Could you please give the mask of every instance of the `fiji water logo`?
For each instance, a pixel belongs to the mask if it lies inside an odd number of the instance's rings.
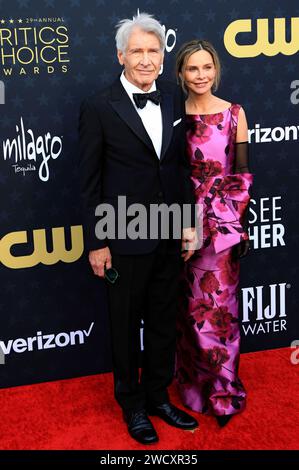
[[[55,160],[61,155],[62,149],[62,137],[56,136],[52,136],[50,132],[37,136],[32,129],[26,129],[24,123],[22,116],[20,119],[20,124],[15,125],[16,131],[16,136],[12,139],[3,140],[2,145],[3,157],[4,161],[13,162],[12,167],[14,169],[14,173],[18,173],[25,176],[27,172],[38,170],[38,175],[41,181],[46,182],[49,180],[50,174],[49,165],[51,160]]]
[[[243,288],[242,291],[242,301],[243,313],[242,328],[245,336],[252,335],[256,335],[262,333],[273,333],[287,331],[286,296],[287,291],[291,286],[285,282],[284,283],[274,284],[267,286],[259,286]]]

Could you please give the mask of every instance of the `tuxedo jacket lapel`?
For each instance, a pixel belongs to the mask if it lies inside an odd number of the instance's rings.
[[[165,92],[161,89],[162,98],[161,105],[162,119],[163,127],[162,142],[162,146],[160,160],[162,160],[165,154],[170,143],[172,137],[173,127],[173,96],[169,93]]]
[[[119,79],[111,86],[111,97],[109,101],[115,111],[127,124],[131,129],[152,151],[158,159],[152,142],[143,124],[141,119],[129,97],[122,85]],[[163,128],[162,133],[162,146],[160,160],[163,158],[171,140],[173,129],[173,98],[170,92],[163,92],[163,88],[158,83],[158,87],[161,91],[162,97],[161,105],[162,121]]]
[[[116,112],[127,124],[136,135],[155,153],[155,149],[149,136],[147,133],[145,128],[139,115],[136,111],[133,104],[130,99],[127,93],[124,89],[119,79],[112,85],[111,92],[111,99],[109,100],[111,105]]]

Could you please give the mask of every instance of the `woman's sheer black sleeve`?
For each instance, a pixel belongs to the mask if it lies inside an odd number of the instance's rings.
[[[249,166],[249,145],[248,141],[244,142],[236,142],[235,145],[235,156],[234,173],[250,173]]]
[[[235,142],[235,156],[234,173],[237,174],[247,173],[252,177],[250,174],[249,163],[249,145],[248,141],[243,142]],[[248,233],[249,222],[248,221],[249,202],[251,195],[252,197],[251,184],[248,189],[248,193],[249,197],[248,202],[244,211],[240,219],[242,225],[245,232]]]

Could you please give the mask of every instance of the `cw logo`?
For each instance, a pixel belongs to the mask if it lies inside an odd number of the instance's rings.
[[[65,242],[65,227],[60,227],[52,228],[52,238],[53,248],[52,252],[48,252],[46,238],[46,229],[39,229],[33,230],[33,243],[34,249],[32,253],[28,255],[18,256],[11,254],[12,247],[22,244],[24,245],[28,243],[27,231],[19,231],[6,234],[0,241],[0,263],[9,268],[14,269],[30,268],[39,264],[52,265],[62,261],[66,263],[70,263],[74,262],[80,258],[83,252],[83,231],[82,226],[73,226],[70,228],[71,234],[71,249],[66,251]]]
[[[274,56],[280,53],[287,55],[292,55],[297,53],[299,49],[299,18],[297,17],[291,19],[291,38],[289,42],[286,41],[286,18],[274,18],[274,40],[270,44],[269,37],[269,19],[257,19],[256,34],[256,40],[254,43],[245,45],[236,43],[236,36],[241,33],[249,33],[253,31],[252,23],[252,19],[245,19],[237,20],[229,24],[224,34],[224,44],[228,52],[232,55],[239,58],[251,57],[255,57],[261,54],[268,56]]]

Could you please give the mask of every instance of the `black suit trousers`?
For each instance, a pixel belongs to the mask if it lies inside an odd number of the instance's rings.
[[[167,386],[171,383],[174,371],[176,334],[176,323],[178,284],[181,263],[179,250],[168,250],[168,241],[162,241],[152,253],[137,255],[126,255],[112,254],[112,265],[118,271],[120,276],[114,284],[108,286],[109,307],[111,324],[114,382],[114,388],[116,400],[124,410],[129,411],[141,409],[149,403],[160,404],[168,400]],[[144,322],[143,335],[144,350],[142,356],[142,366],[140,371],[140,332],[141,318]]]

